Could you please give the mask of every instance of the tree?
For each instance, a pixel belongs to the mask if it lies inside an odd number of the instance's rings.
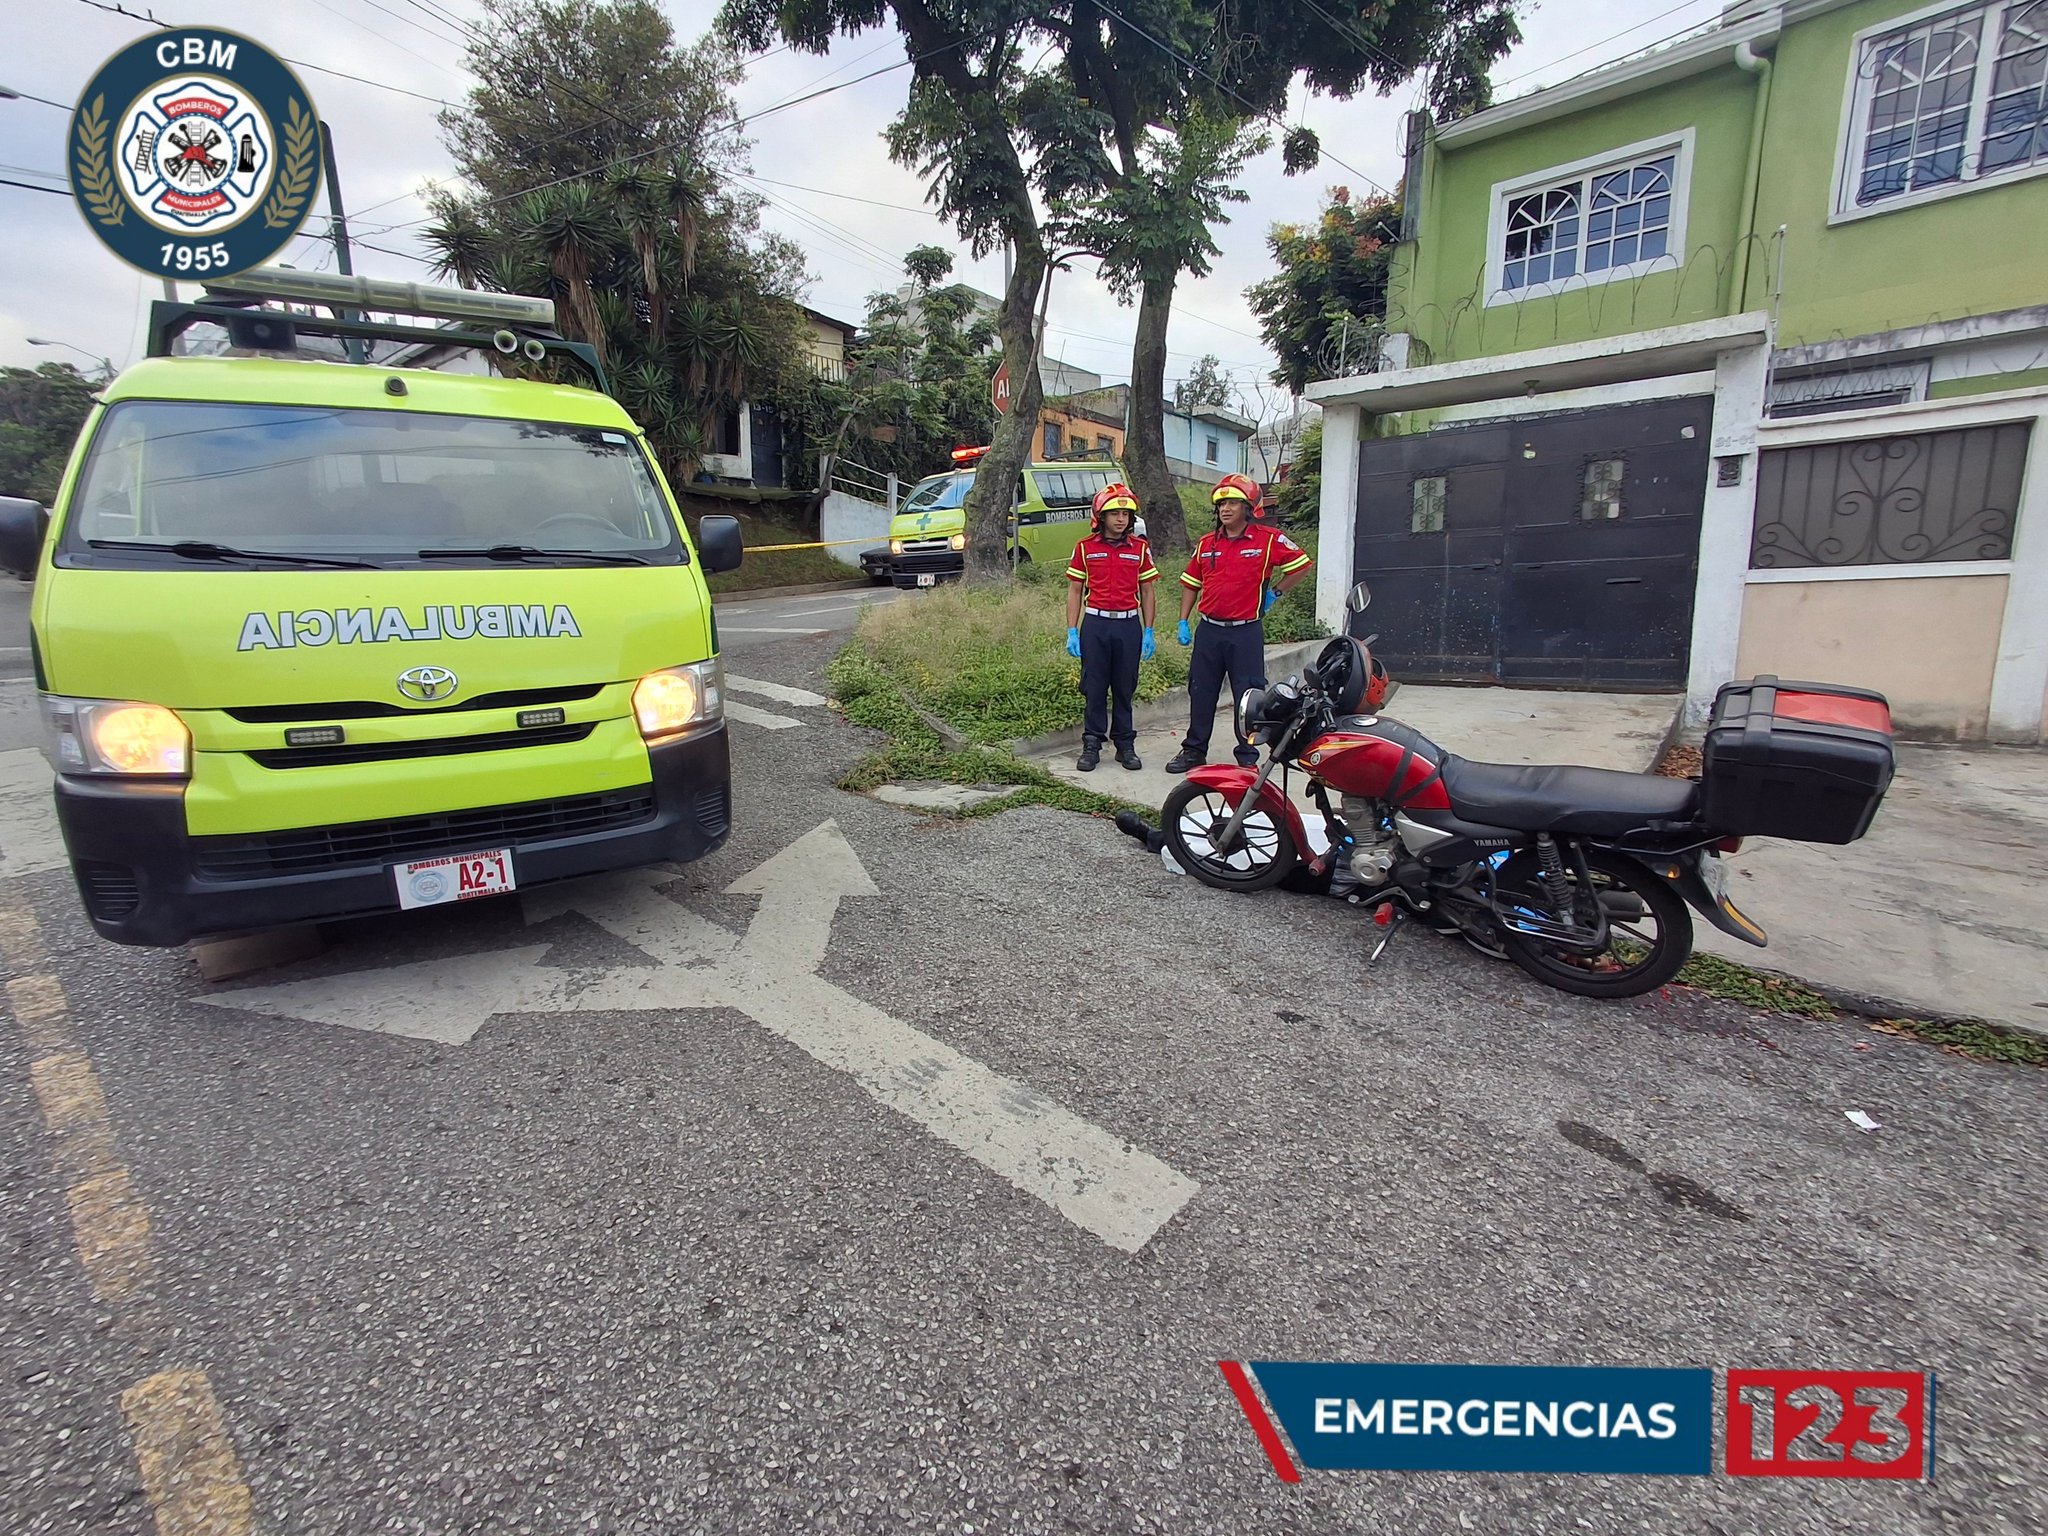
[[[1147,0],[1137,21],[1101,0],[1076,1],[1064,26],[1048,21],[1046,28],[1065,41],[1065,63],[1076,94],[1094,108],[1102,192],[1081,213],[1111,279],[1138,296],[1126,468],[1154,526],[1168,529],[1167,552],[1177,542],[1178,518],[1157,421],[1163,402],[1166,334],[1175,284],[1182,270],[1201,276],[1216,249],[1208,231],[1228,202],[1242,199],[1231,183],[1244,159],[1264,145],[1255,125],[1279,120],[1298,79],[1311,93],[1348,96],[1370,84],[1386,92],[1423,70],[1426,99],[1444,115],[1461,115],[1489,99],[1486,69],[1520,37],[1509,0],[1286,0],[1246,10],[1234,0]],[[1321,155],[1315,134],[1299,127],[1283,135],[1283,168],[1291,175],[1313,167]]]
[[[804,396],[815,384],[802,362],[804,321],[795,301],[805,280],[801,254],[786,241],[758,235],[753,202],[725,194],[711,169],[734,145],[730,96],[694,69],[705,48],[679,49],[664,18],[643,0],[622,0],[587,10],[541,0],[493,1],[470,48],[475,68],[568,32],[576,35],[532,82],[559,115],[583,122],[620,116],[645,123],[651,139],[606,159],[539,132],[538,106],[509,99],[507,85],[495,78],[472,93],[469,111],[443,116],[444,131],[464,168],[478,143],[499,146],[484,192],[468,197],[443,194],[425,236],[441,270],[467,285],[553,297],[561,334],[592,346],[611,374],[614,392],[647,430],[669,476],[684,481],[696,475],[720,420],[731,421],[741,402]]]
[[[47,505],[54,500],[72,449],[92,406],[96,386],[69,363],[46,363],[35,369],[0,368],[0,495],[26,498]]]
[[[1231,398],[1230,384],[1221,367],[1220,359],[1213,354],[1204,354],[1188,375],[1176,384],[1173,395],[1173,409],[1185,413],[1204,406],[1225,406]]]
[[[1266,240],[1279,271],[1245,291],[1267,344],[1280,360],[1270,377],[1297,395],[1312,380],[1366,371],[1384,328],[1389,266],[1401,219],[1400,203],[1386,195],[1354,200],[1346,187],[1336,187],[1314,226],[1275,225]]]
[[[669,160],[684,152],[706,174],[747,169],[747,149],[730,93],[744,74],[731,50],[716,36],[679,48],[668,20],[651,0],[487,0],[466,45],[466,62],[478,81],[463,105],[438,114],[443,135],[464,180],[490,198],[504,198],[541,182],[591,175],[635,156]]]

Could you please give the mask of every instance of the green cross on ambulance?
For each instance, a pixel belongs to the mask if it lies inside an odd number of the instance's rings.
[[[738,524],[706,517],[695,549],[640,428],[607,393],[570,385],[341,359],[476,347],[604,377],[594,355],[556,335],[549,301],[259,268],[215,286],[204,303],[155,305],[148,356],[107,387],[84,429],[51,514],[22,501],[0,504],[0,563],[36,579],[31,625],[61,827],[84,906],[103,937],[149,945],[489,895],[612,868],[704,856],[728,836],[731,775],[715,625],[704,575],[739,563]],[[484,323],[482,329],[350,319],[357,309]],[[334,321],[260,306],[279,297],[336,306]],[[179,339],[225,331],[211,356]],[[306,341],[339,337],[322,361]]]

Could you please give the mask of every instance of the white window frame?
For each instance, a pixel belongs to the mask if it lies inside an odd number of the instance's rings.
[[[1656,137],[1492,184],[1487,240],[1485,305],[1491,306],[1547,297],[1620,279],[1633,279],[1655,271],[1682,271],[1685,262],[1687,217],[1696,131],[1690,126],[1671,134]],[[1503,287],[1507,210],[1511,199],[1573,179],[1588,187],[1593,175],[1618,169],[1668,153],[1674,157],[1666,254],[1613,267],[1592,275],[1580,270],[1571,276],[1508,290]],[[1588,207],[1582,197],[1580,212],[1580,249],[1583,254]]]
[[[2025,0],[1989,0],[1977,6],[1950,0],[1887,19],[1857,32],[1850,42],[1841,126],[1838,135],[1829,224],[1845,223],[2048,174],[2048,161],[1980,176],[1974,169],[1987,122],[1997,40],[2006,9]],[[1865,207],[1855,204],[1854,189],[1861,176],[1860,146],[1874,82],[1862,69],[1866,50],[1877,39],[1910,29],[1934,18],[1973,9],[1980,13],[1979,47],[1968,125],[1965,131],[1963,175],[1958,181],[1905,192]]]

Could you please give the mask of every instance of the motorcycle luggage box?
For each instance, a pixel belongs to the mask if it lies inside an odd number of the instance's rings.
[[[1894,755],[1888,701],[1878,692],[1838,685],[1785,681],[1765,675],[1724,685],[1717,694],[1703,744],[1703,819],[1721,833],[1845,845],[1865,835],[1894,773]]]

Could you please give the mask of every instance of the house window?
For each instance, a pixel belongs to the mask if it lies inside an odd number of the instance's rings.
[[[1626,461],[1615,458],[1589,460],[1584,468],[1581,516],[1584,520],[1618,519],[1622,514],[1622,489]]]
[[[1487,302],[1506,302],[1674,266],[1683,255],[1684,206],[1690,167],[1691,130],[1675,141],[1654,141],[1495,186]]]
[[[1447,488],[1447,476],[1419,477],[1412,482],[1411,533],[1433,533],[1443,531]]]
[[[1112,438],[1105,436],[1098,436],[1096,440],[1096,447],[1099,453],[1109,456],[1115,452],[1115,444]]]
[[[1043,437],[1043,451],[1046,458],[1056,457],[1060,453],[1062,444],[1062,429],[1057,423],[1045,423]]]
[[[1214,464],[1219,463],[1220,447],[1219,440],[1216,436],[1210,435],[1205,438],[1205,458],[1207,463]]]
[[[2048,0],[1997,0],[1951,9],[1910,25],[1863,34],[1856,40],[1844,168],[1835,212],[1848,217],[1965,190],[1983,181],[2048,170]]]
[[[741,435],[742,421],[740,408],[735,406],[720,411],[714,419],[709,452],[717,455],[731,457],[741,453]]]

